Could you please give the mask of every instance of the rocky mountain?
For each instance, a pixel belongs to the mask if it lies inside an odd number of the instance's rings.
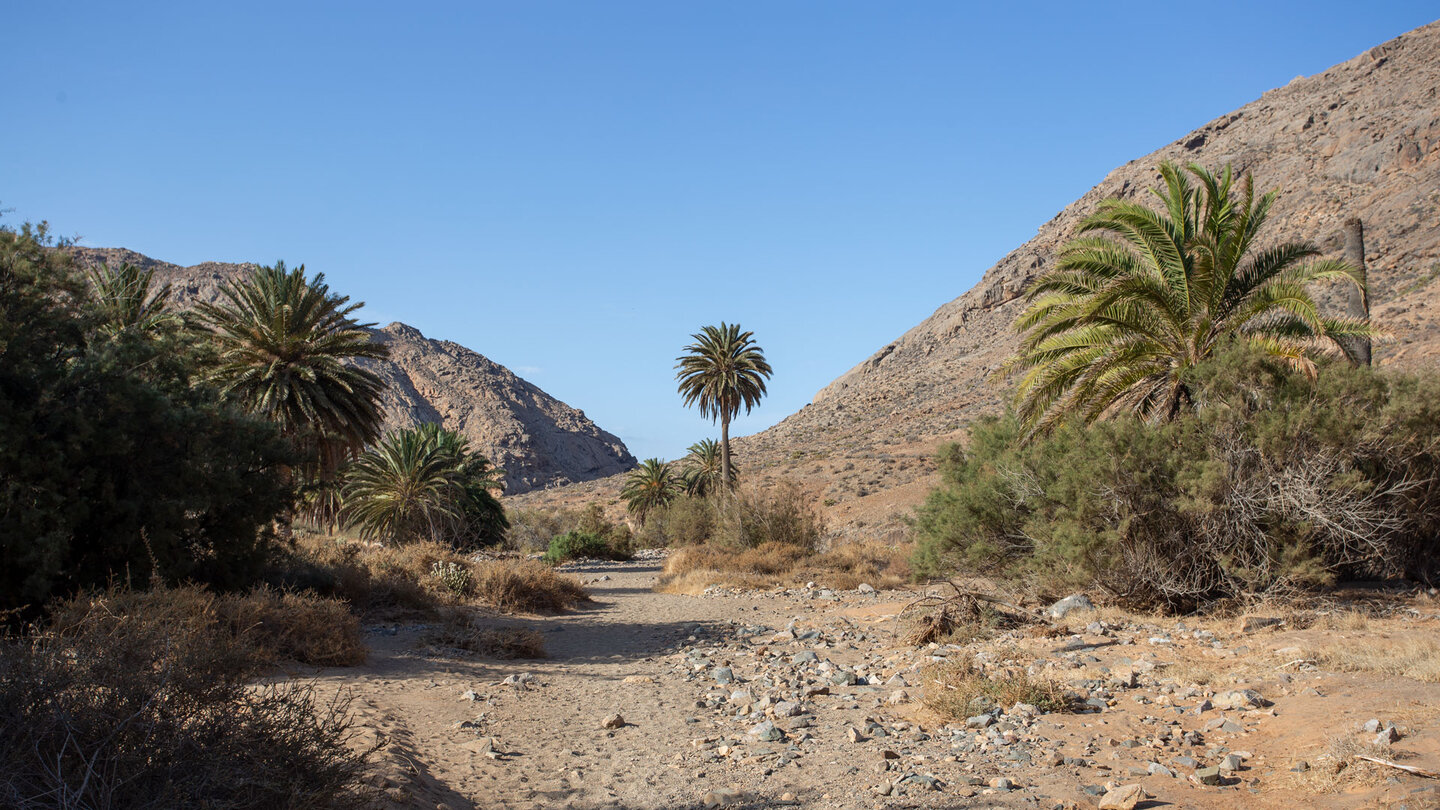
[[[1107,197],[1138,198],[1160,182],[1156,165],[1165,160],[1216,167],[1228,163],[1254,174],[1258,190],[1281,189],[1269,226],[1270,241],[1314,241],[1331,257],[1342,258],[1342,222],[1353,216],[1363,220],[1373,319],[1394,337],[1376,349],[1381,365],[1435,364],[1440,353],[1440,135],[1440,22],[1408,33],[1315,76],[1299,78],[1145,156],[1113,170],[1103,181],[1040,227],[1038,234],[987,271],[980,283],[822,389],[810,405],[770,429],[739,441],[745,454],[772,463],[807,445],[857,451],[952,436],[977,415],[1001,409],[1011,385],[994,374],[1019,345],[1012,323],[1023,307],[1021,296],[1028,283],[1052,261],[1079,221]],[[1319,292],[1337,312],[1342,307],[1337,290]]]
[[[621,440],[596,426],[583,412],[559,401],[497,363],[457,343],[426,338],[420,331],[401,322],[372,330],[376,339],[390,346],[391,360],[365,363],[388,383],[383,403],[387,430],[437,421],[469,438],[473,447],[506,471],[506,493],[511,494],[614,475],[632,468],[636,462]],[[253,265],[208,262],[184,268],[120,248],[73,248],[78,263],[126,263],[154,269],[157,281],[171,284],[174,298],[183,306],[218,300],[223,283],[248,271]]]
[[[1074,233],[1077,223],[1106,197],[1139,198],[1161,182],[1156,166],[1166,160],[1218,168],[1228,162],[1255,175],[1258,190],[1281,189],[1268,228],[1270,241],[1314,241],[1332,258],[1343,258],[1342,222],[1354,216],[1363,220],[1373,320],[1394,337],[1374,351],[1378,364],[1408,367],[1440,364],[1440,139],[1440,22],[1407,33],[1320,74],[1299,78],[1145,156],[1112,170],[1099,184],[1039,227],[1037,235],[992,266],[977,285],[819,391],[811,404],[766,431],[736,440],[737,459],[743,469],[798,479],[820,491],[834,526],[873,535],[903,531],[898,520],[934,486],[932,455],[939,442],[958,438],[973,418],[1002,410],[1013,387],[995,373],[1019,345],[1012,323],[1023,307],[1022,292]],[[547,494],[540,499],[569,503],[591,499],[611,502],[619,484],[614,479]],[[1338,288],[1316,292],[1333,312],[1343,307]]]

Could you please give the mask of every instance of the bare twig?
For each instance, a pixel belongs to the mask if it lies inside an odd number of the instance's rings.
[[[1440,778],[1440,772],[1424,769],[1414,766],[1410,766],[1401,764],[1371,756],[1360,754],[1355,754],[1354,758],[1393,768],[1422,777],[1431,778]]]

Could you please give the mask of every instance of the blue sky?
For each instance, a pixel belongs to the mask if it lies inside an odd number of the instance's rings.
[[[673,360],[700,325],[727,320],[753,330],[775,369],[769,396],[733,433],[755,433],[801,408],[818,389],[973,285],[986,269],[1118,164],[1145,154],[1298,75],[1311,75],[1436,17],[1434,2],[1237,3],[973,4],[953,2],[619,2],[499,3],[8,3],[0,43],[0,200],[10,222],[45,219],[90,246],[121,246],[186,266],[203,260],[305,263],[382,324],[396,319],[482,352],[584,412],[641,456],[673,457],[719,429],[682,407],[674,388]]]

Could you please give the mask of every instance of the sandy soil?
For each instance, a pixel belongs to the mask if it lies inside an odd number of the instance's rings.
[[[1140,784],[1152,798],[1139,807],[1230,808],[1440,807],[1435,781],[1377,767],[1352,768],[1337,782],[1325,753],[1337,742],[1370,743],[1360,726],[1372,717],[1397,726],[1403,738],[1385,750],[1392,759],[1433,769],[1440,767],[1440,686],[1406,678],[1328,672],[1305,662],[1306,650],[1345,632],[1278,628],[1245,635],[1230,624],[1158,620],[1152,625],[1111,613],[1072,614],[1048,635],[1013,633],[975,646],[902,647],[894,637],[904,593],[714,592],[700,597],[655,593],[656,564],[626,563],[573,568],[596,597],[593,607],[556,617],[494,617],[495,624],[529,626],[545,634],[549,659],[494,662],[429,646],[424,625],[371,627],[372,659],[364,667],[321,671],[317,680],[324,691],[349,694],[364,741],[378,742],[373,779],[391,807],[446,808],[921,807],[1095,807],[1106,785]],[[940,720],[918,702],[925,686],[922,667],[944,658],[963,660],[1014,661],[1084,688],[1105,707],[1093,713],[1028,716],[1010,711],[984,731]],[[1440,620],[1432,600],[1359,631],[1385,639],[1436,638]],[[1255,690],[1268,705],[1240,710],[1202,709],[1201,702],[1237,688]],[[1245,762],[1219,786],[1197,785],[1190,774],[1238,751]],[[778,729],[779,740],[753,734],[768,718]],[[729,667],[736,681],[717,683],[716,667]],[[859,684],[834,682],[844,671],[860,674]],[[618,712],[625,725],[606,729],[601,723]]]

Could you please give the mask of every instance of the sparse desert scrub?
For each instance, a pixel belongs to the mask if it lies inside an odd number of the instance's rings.
[[[499,610],[510,612],[559,612],[589,601],[589,596],[576,578],[558,573],[551,567],[535,561],[486,561],[475,564],[475,600]]]
[[[1395,760],[1395,752],[1387,747],[1371,743],[1365,738],[1351,734],[1331,737],[1317,756],[1309,762],[1310,768],[1298,776],[1297,780],[1302,786],[1319,793],[1335,793],[1349,788],[1378,785],[1394,775],[1395,771],[1364,760],[1357,759],[1355,755],[1365,755],[1387,760]]]
[[[689,546],[673,551],[667,559],[658,588],[664,592],[698,594],[709,586],[760,588],[797,585],[813,581],[819,586],[836,589],[852,589],[863,583],[879,588],[896,587],[908,581],[907,548],[871,543],[846,543],[824,553],[815,553],[796,545],[772,542],[749,548],[738,548],[711,546]]]
[[[948,720],[962,720],[985,711],[984,703],[1008,709],[1016,703],[1031,704],[1043,713],[1066,710],[1070,704],[1061,685],[1055,681],[1031,676],[1019,669],[1004,669],[983,671],[968,663],[946,662],[922,670],[924,705]]]
[[[298,808],[354,806],[364,755],[351,747],[346,698],[319,704],[310,685],[290,682],[256,687],[251,682],[265,656],[223,615],[214,596],[194,587],[135,594],[113,593],[76,600],[58,607],[55,624],[27,635],[0,640],[0,806],[29,810],[43,808]]]
[[[1408,678],[1427,683],[1440,683],[1440,641],[1429,635],[1401,632],[1395,633],[1370,632],[1361,637],[1329,637],[1324,641],[1307,649],[1306,656],[1316,661],[1322,667],[1349,672],[1373,672]]]
[[[463,609],[447,611],[442,621],[427,634],[427,639],[431,644],[500,659],[538,659],[546,657],[544,636],[536,630],[513,626],[485,626],[477,622],[472,612]]]
[[[304,588],[345,599],[360,613],[371,616],[419,615],[436,616],[445,607],[481,604],[505,611],[545,612],[562,610],[588,600],[583,588],[575,578],[558,574],[545,565],[534,561],[478,561],[461,554],[445,543],[418,542],[400,546],[381,546],[325,535],[312,535],[297,539],[294,549],[279,565],[271,578],[292,588]]]
[[[690,496],[676,499],[664,507],[653,510],[647,515],[645,522],[636,537],[637,545],[647,548],[676,547],[701,544],[710,540],[714,533],[716,519],[715,501],[710,497]]]
[[[782,479],[767,486],[757,483],[743,484],[715,501],[716,518],[712,544],[742,549],[753,548],[768,543],[782,544],[810,550],[818,549],[825,535],[825,524],[816,506],[816,496],[793,481]]]

